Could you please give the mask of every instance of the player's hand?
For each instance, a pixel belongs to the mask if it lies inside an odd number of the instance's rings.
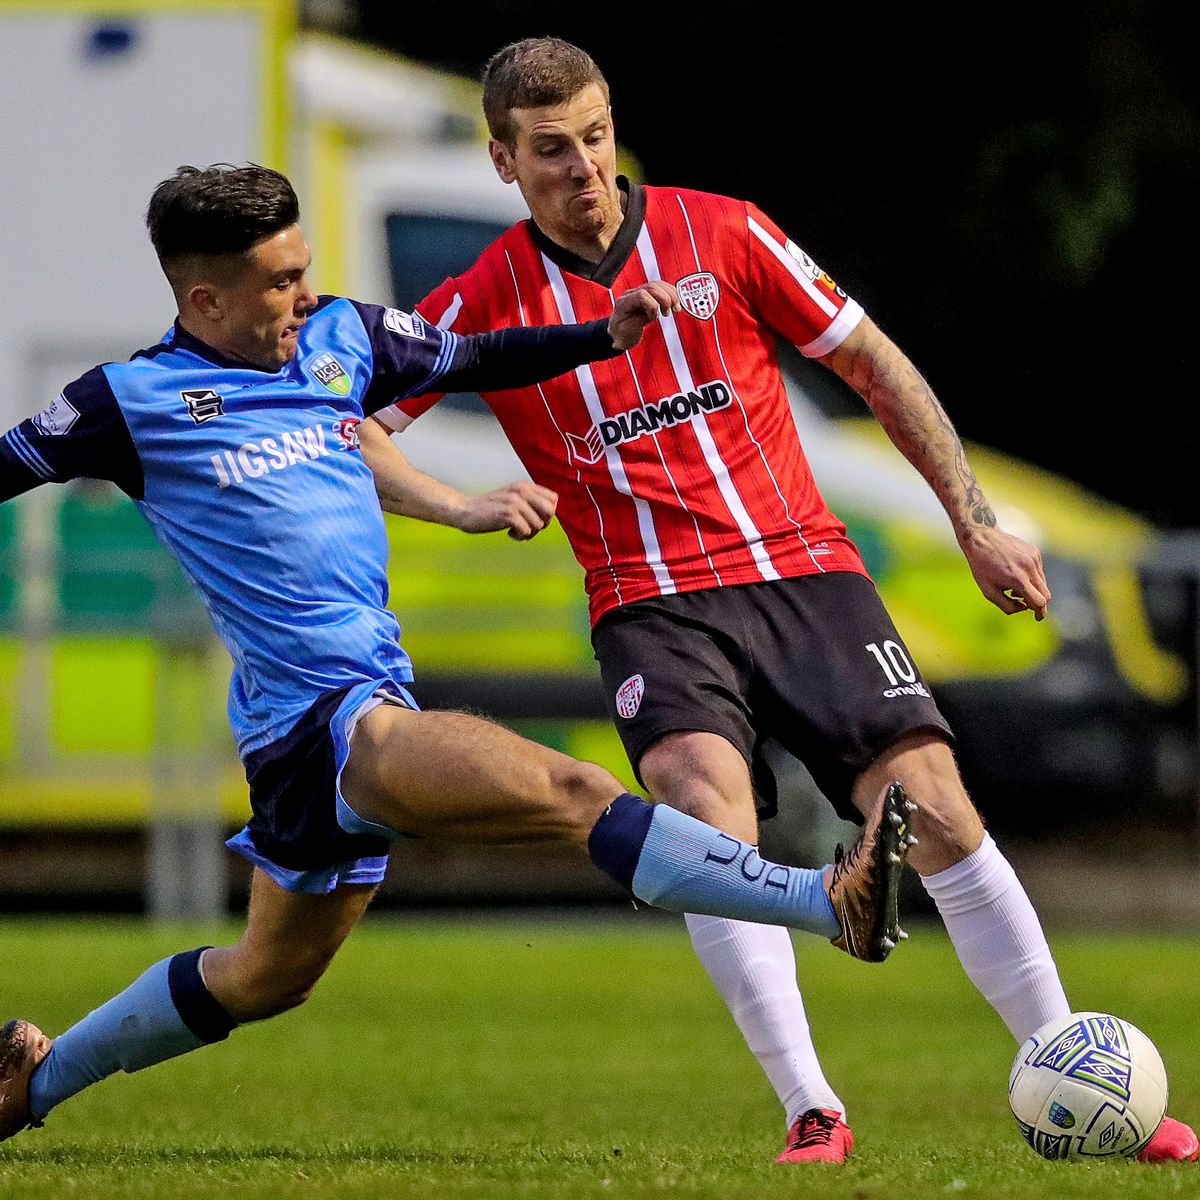
[[[558,497],[554,491],[528,481],[519,481],[478,496],[468,497],[456,525],[463,532],[480,533],[504,530],[515,540],[528,540],[545,528],[555,514]]]
[[[608,330],[616,349],[627,350],[638,344],[646,326],[661,316],[680,311],[681,307],[677,290],[672,284],[659,280],[645,283],[625,293],[617,299],[613,312],[608,322]]]
[[[961,547],[976,581],[985,597],[1007,614],[1013,614],[1031,610],[1039,622],[1045,618],[1051,597],[1039,548],[997,527],[974,527],[959,537]]]

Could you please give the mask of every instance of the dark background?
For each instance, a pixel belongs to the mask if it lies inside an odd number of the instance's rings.
[[[902,7],[841,6],[836,12],[769,0],[715,4],[552,4],[544,0],[491,0],[423,7],[360,0],[342,5],[346,31],[408,56],[476,78],[489,53],[515,38],[552,33],[587,48],[610,80],[618,138],[641,159],[645,180],[723,192],[758,202],[855,297],[925,372],[963,434],[1075,479],[1169,527],[1200,526],[1200,497],[1193,482],[1197,447],[1195,317],[1200,114],[1196,5],[1100,0],[962,8],[958,19]]]

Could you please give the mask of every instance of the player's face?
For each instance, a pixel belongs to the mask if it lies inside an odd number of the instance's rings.
[[[623,220],[616,178],[616,148],[610,111],[599,85],[590,84],[564,104],[536,108],[511,110],[516,132],[512,150],[493,139],[490,150],[498,173],[504,181],[517,183],[537,225],[554,241],[570,247],[588,242],[599,242],[605,249]]]
[[[233,282],[221,291],[224,351],[261,369],[278,370],[295,357],[300,328],[318,300],[306,278],[311,256],[299,225],[293,225],[258,243],[250,251],[248,264]]]

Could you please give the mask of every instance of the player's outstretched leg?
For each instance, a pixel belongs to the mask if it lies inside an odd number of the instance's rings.
[[[807,1161],[810,1155],[829,1153],[796,1143],[802,1115],[811,1110],[845,1113],[844,1104],[826,1078],[817,1053],[797,978],[796,958],[789,929],[778,926],[692,913],[684,917],[693,948],[774,1090],[783,1109],[786,1138],[783,1161]],[[750,766],[742,752],[725,736],[707,731],[675,730],[658,737],[638,756],[638,772],[656,799],[751,843],[758,840],[758,816]]]
[[[786,925],[836,939],[846,936],[845,919],[862,922],[866,911],[857,906],[860,886],[874,878],[858,853],[838,875],[833,896],[826,891],[826,871],[790,867],[764,860],[753,846],[667,806],[651,804],[624,791],[616,779],[594,764],[582,763],[466,713],[424,712],[387,704],[371,712],[358,724],[341,782],[347,810],[339,818],[349,832],[404,833],[466,841],[503,842],[563,839],[588,847],[594,862],[640,899],[668,909]],[[902,839],[892,843],[901,862],[907,849]],[[884,823],[882,799],[873,828]],[[880,938],[875,957],[887,951]]]
[[[247,930],[235,947],[193,949],[156,963],[128,987],[51,1042],[29,1021],[11,1021],[0,1030],[0,1141],[42,1121],[61,1102],[118,1071],[134,1072],[223,1039],[239,1024],[275,1015],[303,1002],[366,907],[374,888],[349,885],[320,896],[287,892],[258,869],[254,874]]]

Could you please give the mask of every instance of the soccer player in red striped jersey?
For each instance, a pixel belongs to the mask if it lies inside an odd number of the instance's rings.
[[[424,319],[455,332],[587,320],[610,311],[614,295],[652,278],[675,281],[682,304],[629,352],[538,385],[485,396],[534,482],[506,490],[515,535],[532,536],[556,512],[586,573],[594,642],[613,717],[636,771],[655,797],[753,843],[758,813],[774,811],[757,749],[771,735],[802,760],[840,814],[862,818],[889,779],[901,780],[919,804],[911,860],[938,907],[965,970],[1018,1040],[1070,1009],[1033,906],[965,794],[951,751],[951,734],[877,596],[854,544],[819,495],[792,420],[774,346],[781,335],[852,385],[943,503],[981,592],[1006,613],[1045,617],[1050,595],[1038,550],[999,528],[944,410],[913,365],[814,260],[752,203],[680,188],[638,186],[618,177],[607,83],[588,55],[558,38],[538,38],[507,46],[490,60],[483,81],[492,160],[501,180],[518,185],[532,213],[417,306]],[[784,1104],[789,1136],[780,1161],[842,1161],[853,1145],[843,1104],[823,1076],[810,1036],[786,929],[689,915],[692,942]],[[410,470],[377,429],[363,438],[385,507],[453,522],[465,499],[442,489],[436,506],[414,501]],[[1169,1118],[1147,1149],[1152,1158],[1195,1153],[1195,1134]],[[400,431],[439,399],[434,395],[401,402],[377,415],[388,430]]]

